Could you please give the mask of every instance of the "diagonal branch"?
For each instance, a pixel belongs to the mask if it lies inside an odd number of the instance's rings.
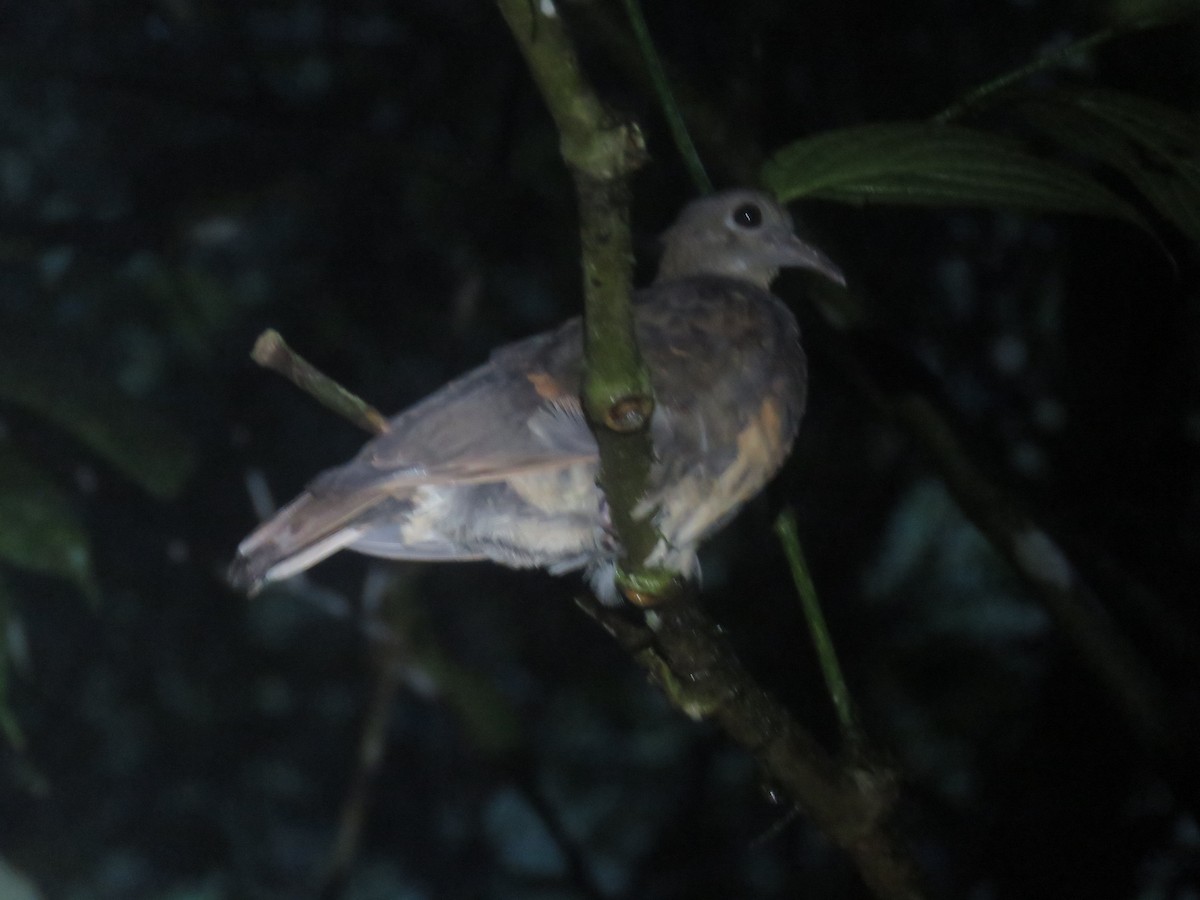
[[[794,802],[831,841],[851,856],[862,879],[875,896],[889,900],[916,900],[921,896],[916,869],[903,844],[893,836],[889,823],[898,794],[894,772],[867,758],[833,758],[784,706],[763,689],[743,666],[719,628],[695,604],[685,599],[660,605],[646,614],[646,626],[632,623],[619,612],[582,599],[578,604],[615,638],[661,688],[672,704],[694,719],[710,719],[755,759],[765,776]]]

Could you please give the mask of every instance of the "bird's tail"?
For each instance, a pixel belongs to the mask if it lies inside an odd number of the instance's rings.
[[[343,502],[327,504],[306,491],[242,541],[227,573],[228,582],[237,590],[253,596],[267,583],[289,577],[305,570],[354,542],[362,534],[363,527],[354,523],[356,515],[373,503],[373,499],[364,494],[359,504]]]

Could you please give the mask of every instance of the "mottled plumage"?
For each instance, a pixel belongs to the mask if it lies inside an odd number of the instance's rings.
[[[581,411],[582,335],[579,318],[554,330],[501,348],[485,363],[391,420],[389,432],[370,441],[354,459],[317,477],[299,497],[242,542],[229,575],[233,584],[250,591],[303,570],[342,548],[394,559],[442,561],[488,559],[513,567],[543,567],[558,573],[587,567],[598,590],[611,598],[611,564],[616,554],[596,482],[597,446]],[[806,366],[794,317],[768,289],[780,266],[811,268],[840,283],[842,274],[823,255],[794,236],[788,212],[761,192],[731,191],[691,203],[664,236],[664,254],[656,282],[635,295],[635,327],[657,399],[651,429],[655,453],[650,492],[639,510],[654,513],[664,539],[649,562],[694,576],[697,544],[725,523],[783,464],[798,430],[806,399]]]

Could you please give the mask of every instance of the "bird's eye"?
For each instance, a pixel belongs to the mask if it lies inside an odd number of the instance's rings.
[[[740,227],[750,229],[754,229],[758,227],[762,224],[762,214],[761,210],[757,205],[750,203],[746,203],[736,208],[732,215],[732,221]]]

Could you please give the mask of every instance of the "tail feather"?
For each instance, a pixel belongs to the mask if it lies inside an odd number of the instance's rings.
[[[376,503],[379,497],[363,493],[357,498],[341,498],[332,505],[306,492],[299,497],[258,528],[241,543],[227,573],[227,580],[234,589],[253,596],[267,583],[289,577],[303,571],[352,543],[366,530],[366,526],[354,521],[363,511]]]

